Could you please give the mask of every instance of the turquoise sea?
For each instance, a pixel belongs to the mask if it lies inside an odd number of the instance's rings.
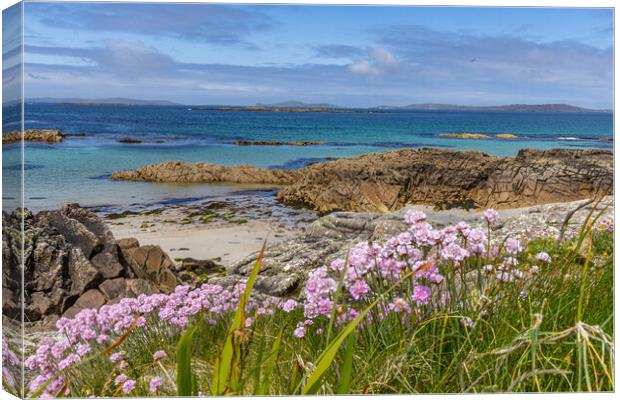
[[[169,160],[200,161],[225,164],[251,164],[263,167],[296,168],[330,157],[345,157],[400,148],[435,147],[464,150],[479,150],[490,154],[504,156],[514,155],[522,148],[613,148],[613,143],[598,139],[613,136],[613,113],[520,113],[464,111],[383,111],[370,113],[362,109],[346,113],[287,113],[240,111],[215,111],[191,110],[186,106],[128,106],[49,104],[25,104],[25,129],[59,129],[65,133],[85,133],[86,137],[70,137],[58,144],[26,143],[24,157],[26,206],[35,210],[56,208],[67,202],[78,202],[83,205],[106,209],[141,207],[229,195],[249,188],[229,185],[175,185],[110,181],[109,175],[114,172]],[[3,146],[3,209],[14,209],[19,203],[13,189],[19,185],[20,156],[19,145]],[[460,132],[489,133],[512,133],[525,137],[515,140],[486,139],[471,140],[437,137],[435,134]],[[325,145],[301,147],[289,146],[238,146],[231,143],[236,140],[325,141]],[[19,129],[19,108],[4,107],[3,132]],[[129,137],[143,142],[138,144],[124,144],[117,141]]]

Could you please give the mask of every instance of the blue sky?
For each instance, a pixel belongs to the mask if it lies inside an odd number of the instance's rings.
[[[333,103],[344,106],[402,105],[411,103],[430,102],[482,105],[517,103],[569,103],[586,107],[611,108],[613,100],[613,15],[610,9],[499,8],[327,6],[286,6],[175,4],[64,3],[33,3],[25,3],[25,91],[27,97],[126,97],[169,100],[189,104],[249,104],[290,100]]]

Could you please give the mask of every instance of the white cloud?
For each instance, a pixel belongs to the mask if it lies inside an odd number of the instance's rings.
[[[368,48],[366,51],[368,58],[357,60],[348,66],[350,71],[356,74],[371,76],[378,75],[398,67],[398,63],[394,55],[385,48],[378,47],[376,48]]]

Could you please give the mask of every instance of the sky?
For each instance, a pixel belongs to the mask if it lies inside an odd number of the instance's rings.
[[[472,105],[567,103],[585,107],[610,109],[613,105],[613,13],[611,9],[328,6],[90,3],[49,3],[31,2],[24,5],[25,97],[71,97],[94,98],[117,97],[172,101],[187,104],[214,104],[247,105],[293,100],[359,107],[430,102]]]

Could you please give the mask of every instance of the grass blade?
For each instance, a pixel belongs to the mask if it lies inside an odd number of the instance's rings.
[[[196,394],[193,393],[191,361],[192,351],[192,344],[193,336],[199,323],[195,324],[186,331],[179,340],[177,347],[177,392],[178,396],[191,396]]]
[[[259,389],[256,394],[259,395],[267,395],[271,383],[270,379],[276,363],[278,357],[283,331],[280,331],[279,335],[274,342],[271,350],[269,356],[266,361],[264,374],[261,380],[261,383]]]
[[[370,311],[375,306],[389,293],[402,282],[412,276],[417,271],[411,271],[405,275],[363,310],[355,319],[351,320],[341,332],[333,339],[320,356],[313,371],[302,390],[302,395],[315,394],[321,386],[323,378],[333,361],[340,347],[346,338],[350,335],[366,316]]]
[[[349,336],[345,350],[343,364],[340,371],[340,377],[337,385],[336,394],[349,394],[350,390],[350,386],[352,371],[353,352],[354,348],[355,340],[355,335],[349,335]]]
[[[245,324],[245,307],[261,266],[267,241],[266,243],[266,239],[261,248],[260,252],[253,269],[248,279],[244,292],[241,297],[231,325],[227,334],[223,348],[214,371],[213,382],[211,386],[211,391],[213,395],[224,395],[228,386],[236,386],[235,380],[238,375],[235,371],[235,361],[239,354],[239,343],[235,338],[244,332]]]

